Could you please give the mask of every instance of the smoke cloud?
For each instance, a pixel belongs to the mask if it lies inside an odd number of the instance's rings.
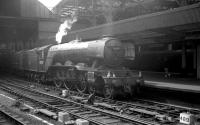
[[[62,41],[62,38],[63,36],[68,34],[68,32],[71,28],[73,23],[77,22],[77,17],[74,13],[73,15],[67,18],[60,26],[58,31],[56,35],[56,40],[59,45]]]

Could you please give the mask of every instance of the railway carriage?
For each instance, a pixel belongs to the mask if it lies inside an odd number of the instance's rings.
[[[64,87],[68,89],[75,89],[80,92],[86,92],[102,94],[104,97],[110,98],[118,94],[122,95],[129,94],[134,94],[138,92],[139,88],[139,84],[141,84],[142,80],[137,73],[134,73],[129,70],[124,68],[123,63],[125,52],[125,50],[122,44],[118,39],[110,37],[106,37],[101,39],[91,41],[87,41],[83,42],[76,40],[67,43],[56,45],[48,45],[43,47],[37,48],[30,50],[24,51],[20,53],[23,58],[21,62],[19,60],[20,65],[23,65],[23,69],[26,74],[27,78],[43,83],[54,83],[58,87]],[[21,56],[17,56],[18,58]]]

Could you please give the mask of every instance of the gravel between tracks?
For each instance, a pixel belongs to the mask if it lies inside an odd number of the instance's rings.
[[[51,119],[44,117],[42,117],[43,121],[37,119],[31,116],[32,115],[37,117],[37,115],[33,114],[30,112],[23,112],[18,108],[12,106],[16,101],[15,97],[12,94],[12,96],[9,94],[5,92],[0,89],[0,104],[2,105],[8,110],[14,114],[27,121],[29,121],[31,122],[26,125],[63,125],[63,124]],[[44,122],[44,121],[48,121],[49,124],[45,123]]]

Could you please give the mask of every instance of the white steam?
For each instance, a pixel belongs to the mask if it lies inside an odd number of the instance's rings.
[[[58,44],[60,44],[62,40],[62,38],[65,34],[66,36],[68,32],[71,28],[73,23],[75,23],[77,20],[77,16],[73,15],[71,17],[66,19],[60,26],[58,31],[56,35],[56,40]]]

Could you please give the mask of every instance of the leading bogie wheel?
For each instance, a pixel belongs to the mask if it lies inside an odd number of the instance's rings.
[[[88,88],[89,94],[95,94],[96,89],[94,89],[96,88],[91,85],[90,84]]]
[[[76,90],[81,93],[82,93],[86,92],[87,88],[87,82],[83,80],[79,82],[78,83],[76,86]]]

